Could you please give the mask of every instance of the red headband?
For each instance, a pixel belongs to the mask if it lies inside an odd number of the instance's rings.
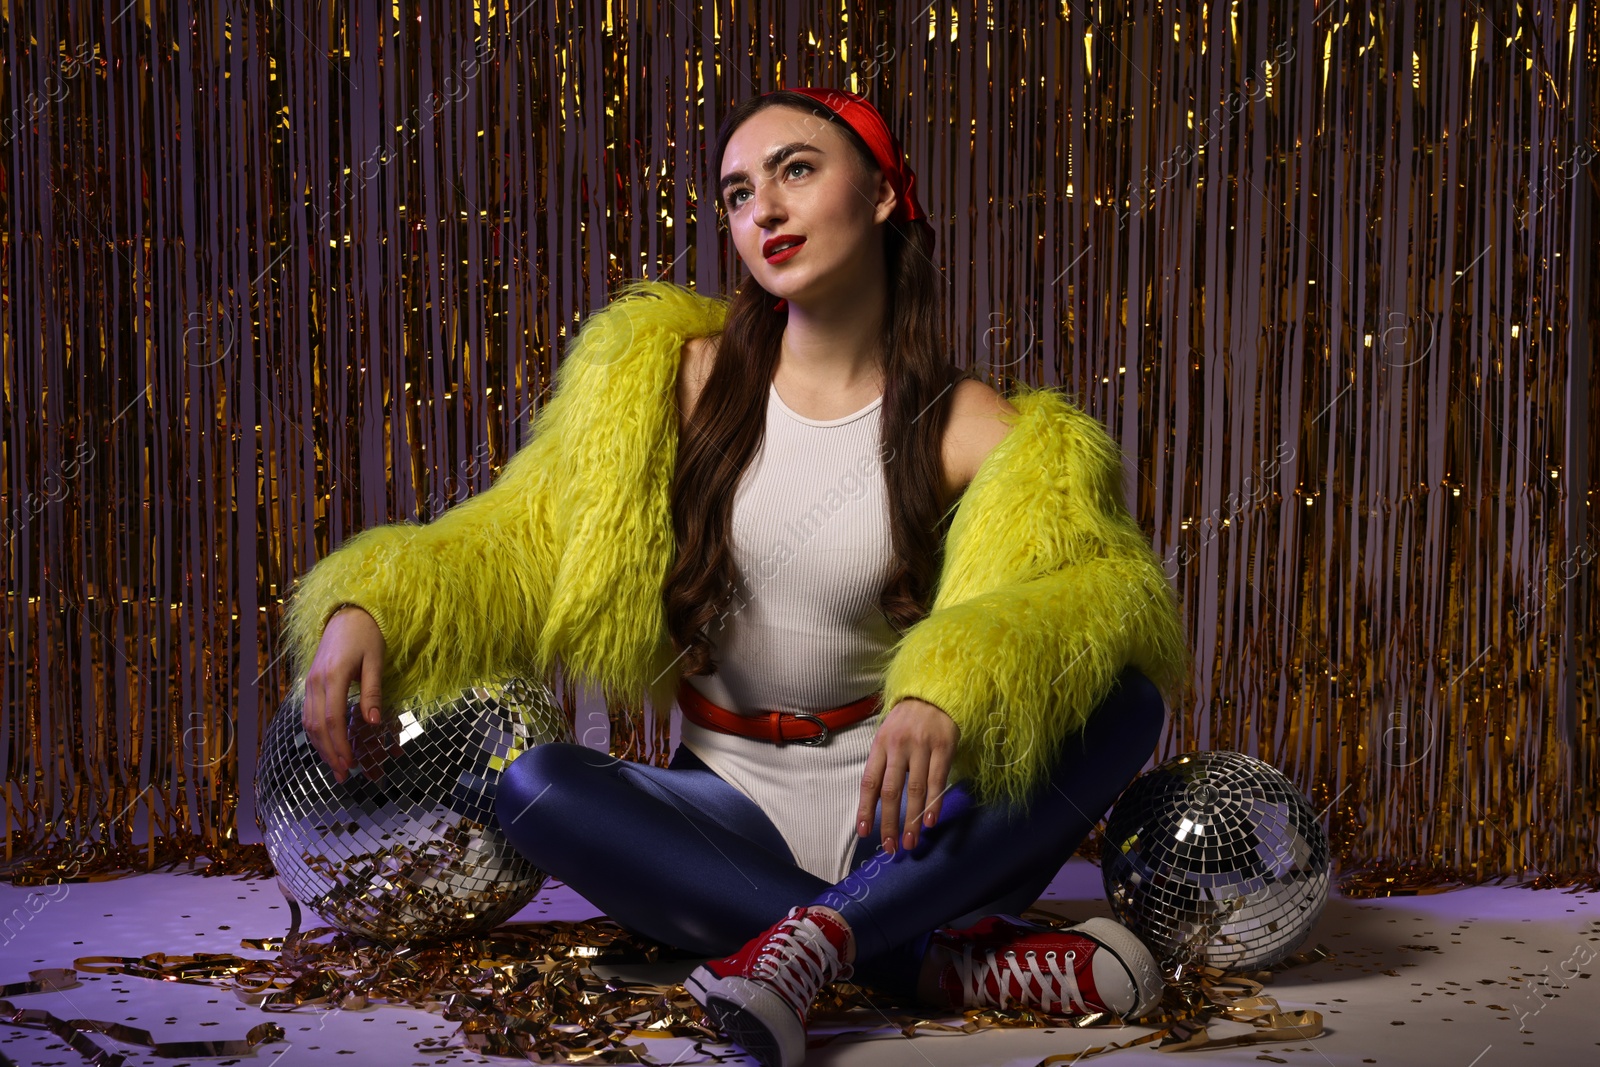
[[[907,222],[926,218],[926,214],[917,201],[915,193],[915,174],[907,162],[901,145],[888,128],[880,112],[864,97],[841,90],[803,87],[781,90],[807,96],[821,103],[841,118],[863,138],[897,195],[897,203],[889,218]]]

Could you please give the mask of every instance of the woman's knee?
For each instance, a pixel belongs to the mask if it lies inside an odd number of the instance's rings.
[[[1147,755],[1154,750],[1167,716],[1166,704],[1158,687],[1144,674],[1131,665],[1125,669],[1119,677],[1114,695],[1121,706],[1117,712],[1140,737],[1148,740]]]
[[[1052,775],[1057,781],[1113,776],[1129,781],[1156,750],[1168,711],[1159,689],[1139,670],[1129,666],[1121,674],[1110,692],[1091,712],[1080,731],[1065,738]]]
[[[1108,694],[1090,713],[1082,728],[1077,745],[1067,748],[1082,753],[1092,749],[1131,755],[1136,753],[1141,764],[1156,748],[1167,714],[1165,703],[1159,690],[1142,672],[1131,666],[1124,669]]]
[[[589,754],[595,752],[586,746],[570,742],[552,741],[539,744],[522,753],[504,769],[496,788],[495,811],[503,829],[508,829],[524,818],[535,803],[546,802],[548,807],[554,807],[567,793],[567,784],[594,764]]]

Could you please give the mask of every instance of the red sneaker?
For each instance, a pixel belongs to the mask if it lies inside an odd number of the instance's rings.
[[[829,911],[797,905],[782,919],[731,956],[701,964],[684,982],[685,989],[702,1007],[715,1027],[764,1067],[792,1067],[804,1061],[806,1050],[806,1015],[818,991],[835,979],[852,977],[854,949],[851,928]]]
[[[942,928],[934,933],[927,950],[923,995],[954,1010],[993,1007],[1025,1007],[1071,1015],[1107,1011],[1134,1021],[1160,1004],[1164,983],[1153,955],[1131,930],[1110,919],[1096,917],[1061,931],[1028,923],[1015,916],[989,915],[972,926],[957,930]]]

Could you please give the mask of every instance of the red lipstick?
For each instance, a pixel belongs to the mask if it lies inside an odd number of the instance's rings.
[[[780,263],[792,257],[803,243],[805,239],[796,235],[782,234],[765,241],[762,250],[764,256],[769,263]],[[789,246],[782,251],[775,254],[774,250],[783,245]]]

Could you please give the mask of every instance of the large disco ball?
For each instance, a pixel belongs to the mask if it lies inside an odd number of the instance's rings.
[[[1239,970],[1266,968],[1290,954],[1307,936],[1326,903],[1329,885],[1329,852],[1326,837],[1310,804],[1285,776],[1269,764],[1246,754],[1222,751],[1185,753],[1167,761],[1133,781],[1114,805],[1103,834],[1102,873],[1106,893],[1118,920],[1138,934],[1164,962]]]
[[[268,725],[257,776],[257,821],[284,893],[342,930],[388,943],[479,932],[500,924],[524,907],[544,885],[547,875],[527,861],[502,834],[494,814],[494,796],[501,773],[521,752],[544,742],[572,740],[571,727],[544,684],[514,679],[474,686],[442,701],[386,709],[381,725],[367,724],[355,703],[347,711],[353,764],[341,784],[306,735],[302,722],[303,688],[296,687]]]

